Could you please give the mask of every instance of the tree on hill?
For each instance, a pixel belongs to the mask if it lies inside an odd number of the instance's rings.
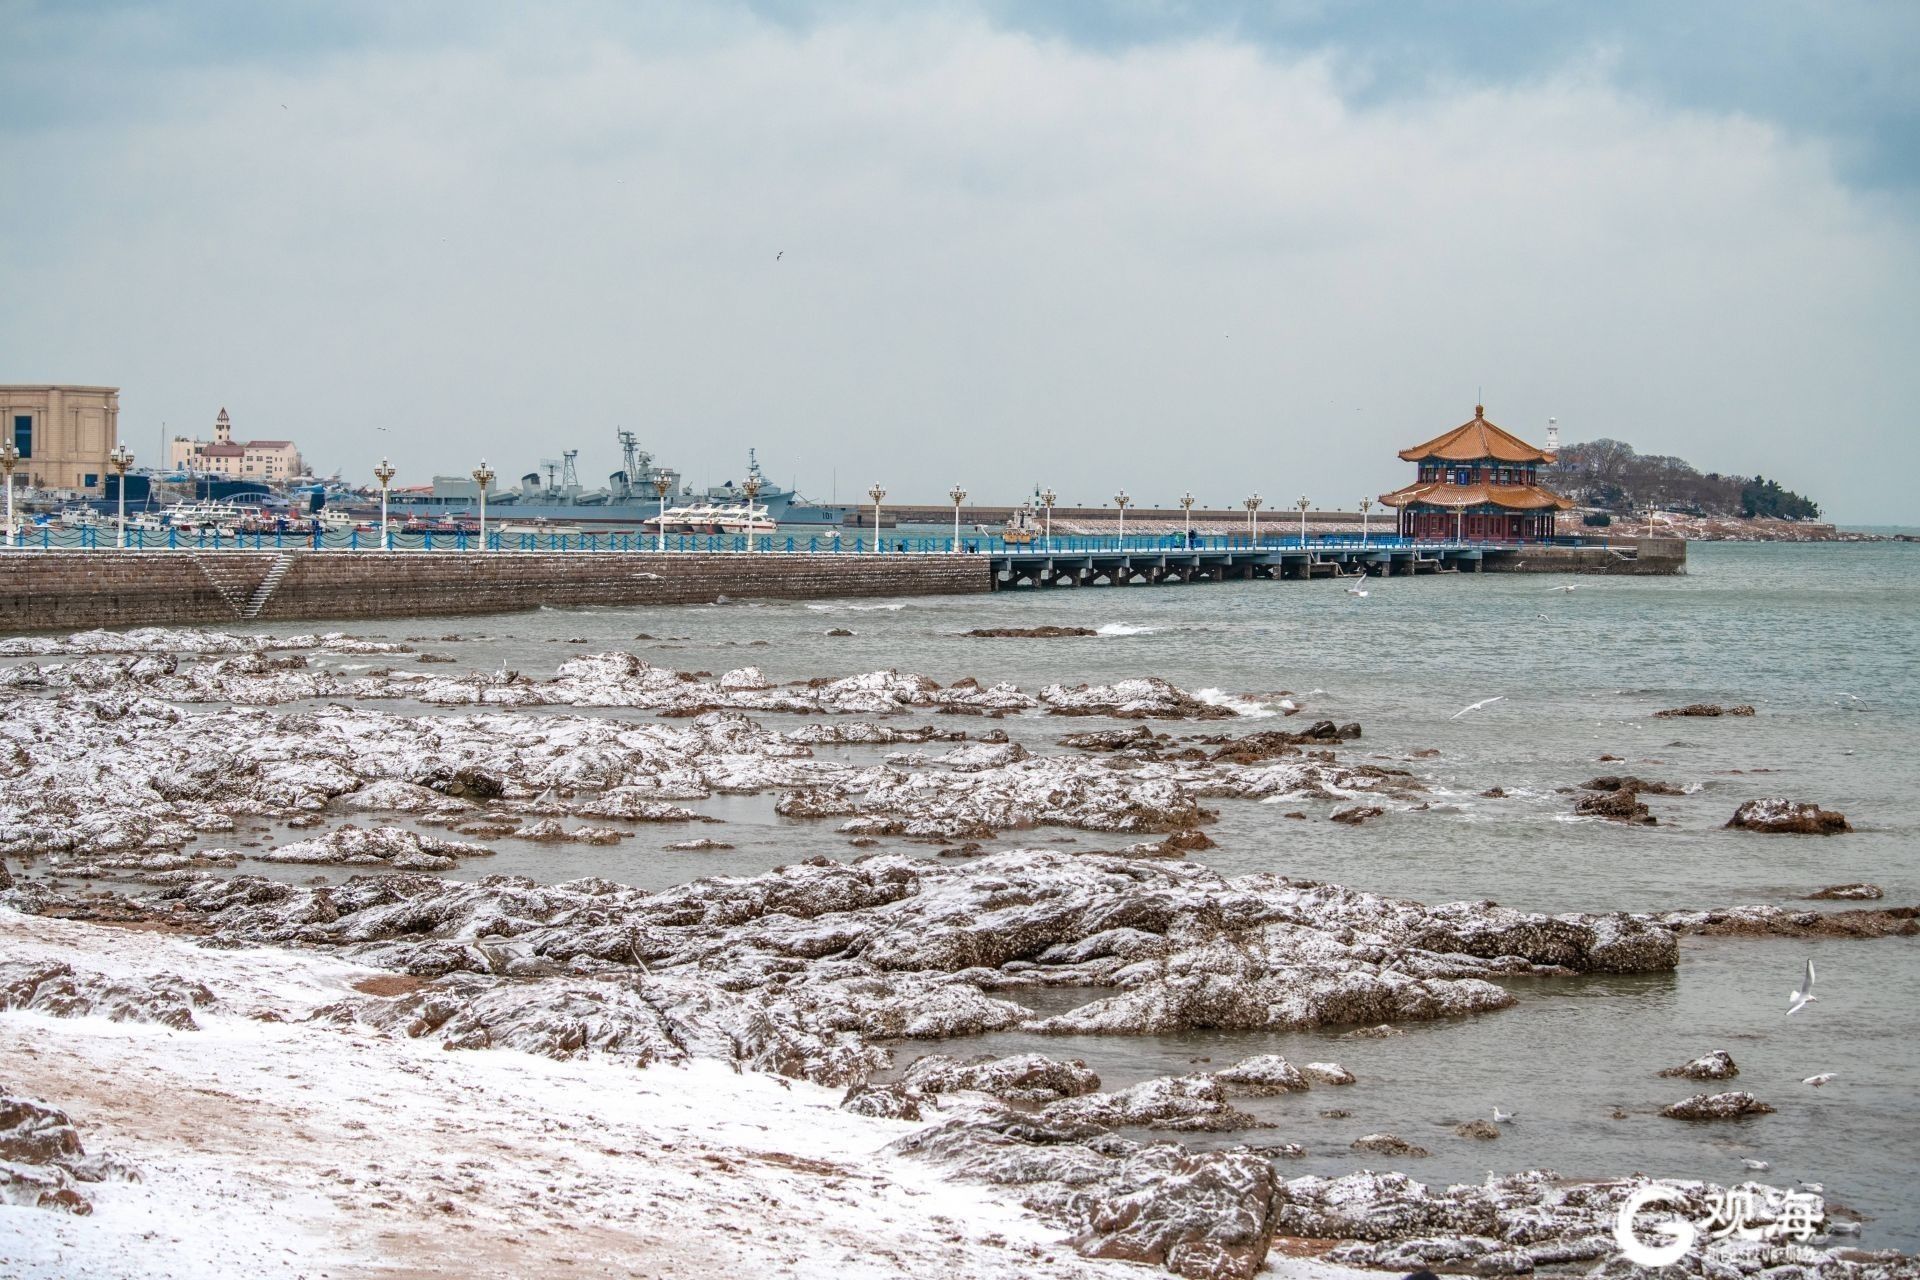
[[[1556,464],[1543,471],[1542,482],[1584,505],[1617,512],[1629,512],[1654,507],[1700,515],[1733,515],[1774,517],[1794,520],[1815,519],[1819,514],[1818,504],[1763,477],[1742,477],[1700,472],[1684,460],[1673,456],[1639,454],[1626,442],[1606,438],[1562,446]]]
[[[1757,476],[1742,485],[1740,496],[1740,513],[1748,517],[1769,517],[1793,520],[1814,519],[1820,514],[1818,505],[1798,494],[1782,488],[1776,481]]]

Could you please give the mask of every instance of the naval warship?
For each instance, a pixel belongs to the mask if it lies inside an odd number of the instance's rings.
[[[651,452],[640,448],[635,432],[618,430],[623,466],[609,475],[605,487],[587,491],[577,475],[578,449],[564,451],[560,458],[542,460],[540,469],[522,474],[516,487],[493,488],[487,495],[488,515],[510,520],[542,520],[581,524],[638,526],[661,511],[663,486],[667,508],[693,503],[725,507],[746,506],[748,481],[758,483],[752,505],[777,524],[838,525],[847,508],[814,503],[766,478],[751,448],[746,476],[696,492],[675,469],[657,464]],[[390,508],[394,518],[447,519],[474,514],[478,505],[478,486],[471,476],[434,476],[431,486],[391,490]]]

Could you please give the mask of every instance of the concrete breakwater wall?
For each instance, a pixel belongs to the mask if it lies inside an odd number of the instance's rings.
[[[1639,538],[1628,541],[1625,547],[1527,546],[1485,555],[1482,566],[1483,572],[1568,573],[1615,575],[1672,575],[1686,572],[1686,541],[1674,538]]]
[[[509,612],[547,605],[633,605],[707,603],[719,597],[792,599],[975,593],[990,590],[990,569],[983,559],[936,555],[856,555],[653,553],[483,553],[72,551],[11,550],[0,555],[0,631],[147,625],[440,616]]]

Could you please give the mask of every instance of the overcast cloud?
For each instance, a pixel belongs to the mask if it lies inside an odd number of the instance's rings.
[[[1594,26],[1585,6],[1484,8],[1465,34],[1428,8],[1118,6],[1090,24],[1079,7],[714,6],[501,8],[346,6],[42,6],[0,2],[0,380],[119,384],[127,443],[147,457],[166,428],[203,435],[224,404],[242,436],[295,437],[315,465],[364,481],[382,452],[414,483],[488,459],[511,477],[572,446],[590,483],[614,466],[617,425],[704,485],[741,471],[746,447],[811,497],[848,499],[879,478],[896,497],[932,499],[957,480],[982,500],[1014,500],[1039,482],[1091,503],[1124,486],[1144,501],[1310,498],[1333,507],[1405,482],[1395,451],[1468,418],[1481,387],[1492,419],[1535,439],[1555,414],[1568,440],[1610,435],[1711,468],[1775,475],[1843,520],[1920,523],[1913,404],[1920,385],[1920,184],[1912,172],[1914,27],[1906,8],[1696,8],[1686,33]]]

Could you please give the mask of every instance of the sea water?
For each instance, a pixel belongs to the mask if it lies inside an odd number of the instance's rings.
[[[1331,805],[1219,803],[1218,848],[1189,856],[1228,874],[1271,871],[1431,902],[1478,898],[1535,911],[1649,910],[1802,901],[1820,886],[1863,879],[1885,887],[1887,905],[1919,903],[1920,545],[1693,545],[1686,576],[1643,578],[1442,575],[1368,582],[1362,598],[1341,582],[1255,582],[1007,592],[990,596],[559,610],[467,619],[350,624],[355,635],[414,636],[465,666],[545,676],[572,655],[628,648],[657,665],[715,671],[754,664],[776,681],[885,668],[1037,686],[1155,675],[1272,717],[1156,727],[1176,734],[1357,721],[1365,731],[1341,756],[1409,769],[1431,789],[1428,812],[1393,812],[1358,828],[1323,821]],[[1827,1196],[1868,1216],[1864,1245],[1920,1250],[1920,939],[1867,941],[1687,939],[1675,973],[1510,982],[1520,1002],[1505,1012],[1407,1027],[1391,1039],[1340,1039],[1341,1032],[1065,1038],[1004,1034],[900,1053],[1038,1051],[1085,1058],[1111,1087],[1267,1052],[1346,1064],[1359,1083],[1251,1103],[1274,1130],[1195,1140],[1300,1142],[1310,1154],[1282,1171],[1331,1173],[1387,1163],[1441,1183],[1543,1166],[1573,1177],[1634,1173],[1740,1182],[1745,1157],[1771,1161],[1770,1183],[1823,1182]],[[504,841],[458,874],[514,872],[554,881],[592,874],[659,888],[706,874],[756,872],[806,856],[860,857],[827,823],[779,819],[770,796],[724,796],[697,806],[727,825],[642,827],[620,846],[587,848]],[[1631,773],[1688,788],[1683,797],[1646,797],[1660,823],[1641,828],[1573,817],[1569,787],[1601,773]],[[1857,830],[1835,838],[1762,836],[1723,827],[1740,801],[1774,794],[1843,810]],[[1747,1088],[1778,1112],[1730,1124],[1664,1120],[1658,1109],[1694,1091]],[[938,717],[941,728],[1001,727],[1034,749],[1101,722],[1027,716],[993,722]],[[1657,1078],[1656,1071],[1723,1047],[1742,1070],[1727,1086]],[[1387,1161],[1350,1151],[1352,1138],[1384,1129],[1432,1150],[1431,1158]],[[1098,635],[1064,640],[977,639],[967,629],[1045,623],[1091,627]],[[1119,838],[1048,830],[1012,834],[992,847],[1114,848]],[[1753,704],[1754,718],[1655,719],[1655,710],[1698,701]],[[1452,1127],[1498,1107],[1517,1116],[1494,1143],[1455,1137]],[[1820,1002],[1788,1020],[1787,997],[1811,956],[1820,969]],[[735,845],[721,854],[662,851],[692,833]],[[820,748],[824,757],[877,761],[884,749]],[[1824,1071],[1838,1078],[1820,1090],[1799,1082]],[[931,857],[926,845],[886,842],[901,851]],[[1283,721],[1283,696],[1304,710]]]

